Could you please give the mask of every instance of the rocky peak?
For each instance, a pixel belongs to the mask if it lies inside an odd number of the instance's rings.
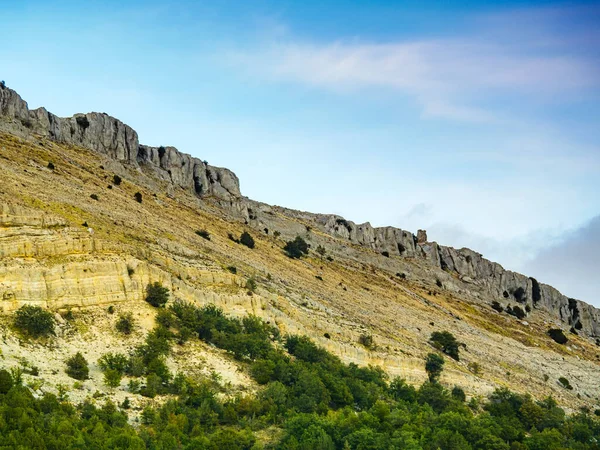
[[[140,145],[137,132],[129,126],[105,113],[76,114],[69,118],[61,118],[49,112],[43,107],[30,111],[27,104],[14,90],[0,84],[0,114],[6,121],[0,123],[12,131],[16,128],[21,131],[29,130],[57,141],[87,148],[120,162],[143,168],[178,187],[185,189],[201,197],[213,196],[220,200],[237,200],[240,196],[239,181],[235,174],[227,169],[210,166],[201,160],[180,152],[174,147],[155,147]]]

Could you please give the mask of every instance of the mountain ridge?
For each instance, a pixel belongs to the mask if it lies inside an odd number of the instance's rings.
[[[149,171],[175,188],[181,188],[203,199],[211,199],[235,217],[258,230],[272,229],[274,213],[286,215],[305,222],[307,227],[313,227],[339,240],[364,247],[391,258],[397,257],[421,260],[448,274],[443,281],[445,289],[461,293],[473,294],[484,302],[511,301],[530,309],[542,308],[571,330],[593,338],[600,337],[600,310],[580,300],[567,297],[554,288],[535,279],[506,269],[468,248],[456,249],[428,241],[426,233],[422,230],[417,234],[394,227],[372,227],[369,223],[357,224],[338,215],[309,213],[266,204],[242,196],[237,176],[230,170],[209,165],[204,161],[181,152],[174,147],[153,147],[140,144],[137,132],[117,119],[103,113],[76,114],[69,118],[59,118],[42,107],[31,111],[17,92],[5,86],[0,86],[0,114],[5,120],[1,123],[9,132],[25,134],[33,132],[59,142],[82,146],[141,171]],[[299,230],[293,230],[290,237]]]

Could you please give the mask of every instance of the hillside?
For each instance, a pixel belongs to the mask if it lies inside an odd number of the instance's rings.
[[[39,389],[56,391],[58,385],[70,382],[62,371],[62,360],[80,350],[94,363],[104,351],[129,350],[142,341],[146,331],[152,329],[155,311],[145,301],[147,284],[159,282],[170,290],[172,299],[219,306],[226,314],[240,318],[252,313],[278,328],[279,332],[306,335],[346,363],[379,366],[392,377],[399,376],[416,386],[426,381],[425,356],[434,349],[428,342],[432,332],[449,330],[462,344],[460,361],[448,358],[441,382],[448,386],[461,385],[468,397],[485,396],[500,386],[541,399],[551,395],[572,411],[583,405],[596,410],[600,394],[599,310],[579,300],[571,299],[535,279],[506,270],[469,249],[458,250],[429,241],[425,232],[415,234],[391,227],[375,228],[336,216],[301,212],[262,203],[242,197],[237,176],[227,169],[218,168],[169,147],[140,146],[136,131],[106,114],[92,113],[61,119],[41,108],[31,112],[17,93],[3,86],[0,91],[0,304],[3,340],[0,344],[3,365],[9,367],[36,362],[46,383]],[[227,354],[204,343],[179,349],[168,361],[172,369],[209,375],[214,372],[241,391],[253,391],[258,387]],[[11,325],[12,313],[25,304],[39,305],[65,316],[70,310],[73,319],[61,319],[51,358],[46,356],[48,348],[20,338]],[[94,390],[122,402],[126,391],[103,388],[101,370],[92,363],[91,378],[83,392],[72,391],[71,399],[82,400]],[[134,313],[140,327],[129,339],[122,340],[113,328],[118,315],[106,312],[109,306]],[[283,250],[284,244],[299,235],[312,246],[307,257],[290,259]],[[527,313],[523,319],[491,308],[493,301]],[[558,345],[546,332],[553,328],[562,328],[569,341]],[[233,241],[247,231],[257,243],[252,249]],[[574,388],[568,391],[557,380],[565,376]],[[372,336],[374,346],[361,345],[361,336]],[[249,294],[247,280],[255,279],[257,288]],[[210,234],[209,241],[196,232],[203,230]],[[133,403],[143,405],[145,400],[136,395]],[[321,245],[325,251],[322,255],[314,251]]]

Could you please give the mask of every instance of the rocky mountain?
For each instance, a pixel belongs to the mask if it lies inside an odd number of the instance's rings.
[[[430,241],[426,232],[358,224],[337,215],[315,214],[269,205],[241,196],[238,177],[229,170],[213,166],[169,146],[153,147],[140,144],[136,130],[104,113],[89,113],[61,119],[43,108],[32,110],[14,90],[0,85],[0,271],[0,310],[9,313],[30,302],[56,310],[100,308],[111,304],[142,312],[146,285],[157,280],[181,300],[217,304],[230,314],[252,313],[273,322],[284,332],[303,332],[347,362],[377,365],[416,384],[425,378],[422,361],[429,348],[427,341],[433,330],[450,329],[464,345],[466,356],[459,362],[448,363],[447,379],[464,386],[470,395],[484,394],[503,384],[540,395],[553,394],[571,405],[592,404],[598,400],[600,311],[585,302],[568,297],[533,278],[507,270],[470,249],[455,249]],[[281,251],[284,244],[300,235],[312,245],[308,259],[292,260]],[[569,341],[567,345],[556,344],[547,333],[549,329],[562,329]],[[236,243],[241,232],[249,232],[257,242],[253,250]],[[546,380],[567,376],[576,387],[572,392]],[[368,348],[358,343],[361,336],[370,334],[378,345]],[[259,283],[253,295],[247,293],[248,278]],[[199,230],[209,231],[210,241],[199,236]],[[3,354],[17,351],[6,347]]]

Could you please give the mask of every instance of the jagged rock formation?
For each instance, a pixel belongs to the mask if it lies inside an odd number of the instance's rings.
[[[0,85],[0,113],[9,129],[17,128],[24,132],[35,132],[59,142],[85,147],[112,159],[158,177],[201,198],[213,197],[230,213],[260,230],[268,229],[272,207],[241,197],[238,178],[229,170],[211,166],[172,147],[152,147],[139,144],[138,135],[131,127],[104,113],[77,114],[70,118],[60,118],[42,108],[29,110],[26,102],[13,90]],[[579,300],[568,298],[550,286],[540,283],[535,279],[510,271],[469,249],[456,249],[428,241],[426,232],[420,229],[416,236],[410,232],[392,227],[373,227],[368,223],[356,224],[339,216],[305,213],[279,208],[281,213],[305,220],[331,236],[392,256],[417,259],[427,262],[434,268],[455,274],[463,284],[479,287],[485,301],[511,301],[533,309],[544,309],[565,325],[590,337],[600,336],[600,310]]]
[[[235,174],[227,169],[211,166],[201,160],[182,153],[173,147],[151,147],[139,144],[137,132],[117,119],[103,113],[76,114],[69,118],[61,118],[49,112],[43,107],[30,111],[27,104],[14,90],[0,85],[0,115],[13,121],[13,125],[24,127],[58,142],[82,146],[103,154],[112,159],[150,170],[161,178],[171,181],[174,185],[193,192],[202,197],[213,196],[220,200],[236,201],[240,198],[239,181]]]

